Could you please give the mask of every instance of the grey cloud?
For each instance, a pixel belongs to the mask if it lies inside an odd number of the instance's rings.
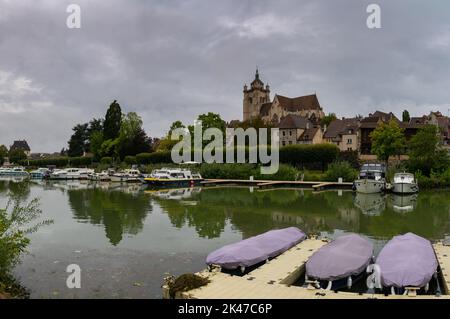
[[[65,146],[74,124],[104,115],[109,102],[117,98],[125,111],[137,111],[143,116],[146,129],[151,136],[163,136],[171,122],[179,119],[187,123],[192,122],[198,114],[210,111],[218,112],[227,120],[242,118],[242,84],[251,81],[255,66],[259,65],[263,80],[270,83],[273,92],[293,96],[317,92],[325,111],[345,116],[368,113],[377,109],[393,111],[399,115],[405,106],[414,114],[426,113],[433,109],[446,113],[450,105],[447,87],[450,79],[450,4],[444,0],[438,0],[425,4],[418,0],[372,1],[349,0],[341,1],[310,0],[252,1],[162,1],[88,0],[78,1],[24,0],[12,1],[0,0],[0,144],[11,144],[13,139],[26,138],[34,151],[58,151]],[[69,3],[79,3],[82,10],[82,29],[70,30],[65,27],[66,8]],[[366,6],[374,1],[382,7],[382,30],[366,29]],[[9,80],[2,83],[2,74],[8,74]]]

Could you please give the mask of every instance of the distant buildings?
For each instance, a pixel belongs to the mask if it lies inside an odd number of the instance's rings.
[[[17,140],[15,141],[14,141],[13,145],[10,146],[10,150],[9,151],[21,150],[29,157],[31,153],[31,150],[26,140]]]

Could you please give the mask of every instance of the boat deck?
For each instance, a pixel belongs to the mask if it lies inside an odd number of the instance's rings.
[[[327,242],[316,239],[307,239],[287,251],[244,276],[234,276],[217,271],[202,271],[196,274],[207,278],[211,281],[205,286],[186,292],[177,293],[177,298],[186,299],[407,299],[411,298],[424,299],[450,299],[449,291],[450,283],[450,246],[439,243],[433,244],[440,266],[443,279],[442,295],[438,297],[433,295],[391,295],[345,292],[337,292],[320,289],[311,289],[298,286],[292,286],[304,272],[306,262],[311,255]],[[168,287],[163,285],[163,297],[168,298],[169,294]]]

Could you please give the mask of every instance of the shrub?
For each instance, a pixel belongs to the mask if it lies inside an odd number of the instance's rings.
[[[112,157],[103,157],[100,161],[101,164],[107,165],[111,165],[113,160],[112,161]]]
[[[255,176],[257,173],[257,165],[253,164],[228,164],[212,163],[210,164],[202,164],[200,168],[200,173],[203,178],[214,179],[249,179],[250,176]]]
[[[339,162],[347,162],[354,168],[359,169],[360,166],[359,157],[358,151],[342,151],[338,153],[337,160]]]
[[[320,164],[322,171],[326,166],[326,165],[336,160],[339,150],[337,146],[333,144],[315,144],[313,145],[292,145],[284,146],[280,148],[280,162],[303,168],[309,164]]]
[[[136,160],[138,164],[150,164],[150,160],[152,156],[151,157],[151,153],[141,153],[136,155]]]
[[[284,164],[280,164],[279,167],[278,171],[274,174],[261,174],[261,172],[259,168],[256,169],[255,175],[255,179],[266,180],[292,181],[298,180],[300,177],[300,171],[299,171],[295,168],[289,165]]]
[[[124,162],[129,165],[137,164],[137,160],[135,156],[127,156],[124,158]]]
[[[349,162],[335,162],[330,165],[326,173],[326,179],[329,181],[338,181],[339,178],[343,178],[343,181],[349,182],[353,181],[357,178],[358,174],[358,171],[353,168],[352,167]]]

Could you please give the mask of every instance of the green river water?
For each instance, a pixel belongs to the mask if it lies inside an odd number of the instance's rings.
[[[450,232],[450,191],[423,191],[414,196],[402,197],[391,195],[362,195],[347,191],[330,191],[318,193],[300,189],[282,189],[262,190],[247,187],[205,188],[153,191],[148,191],[140,185],[123,185],[111,183],[67,182],[36,182],[0,181],[0,208],[5,205],[8,196],[13,195],[26,202],[38,196],[43,212],[40,220],[53,220],[52,224],[43,226],[29,236],[31,242],[28,252],[13,272],[22,284],[30,290],[32,298],[161,298],[161,286],[166,272],[176,275],[205,269],[204,261],[208,253],[224,245],[276,228],[296,226],[309,234],[317,234],[331,238],[344,232],[357,232],[374,240],[377,251],[392,236],[410,231],[432,240],[445,239]],[[70,264],[78,264],[82,269],[81,289],[68,289],[66,285],[67,274],[66,267]]]

